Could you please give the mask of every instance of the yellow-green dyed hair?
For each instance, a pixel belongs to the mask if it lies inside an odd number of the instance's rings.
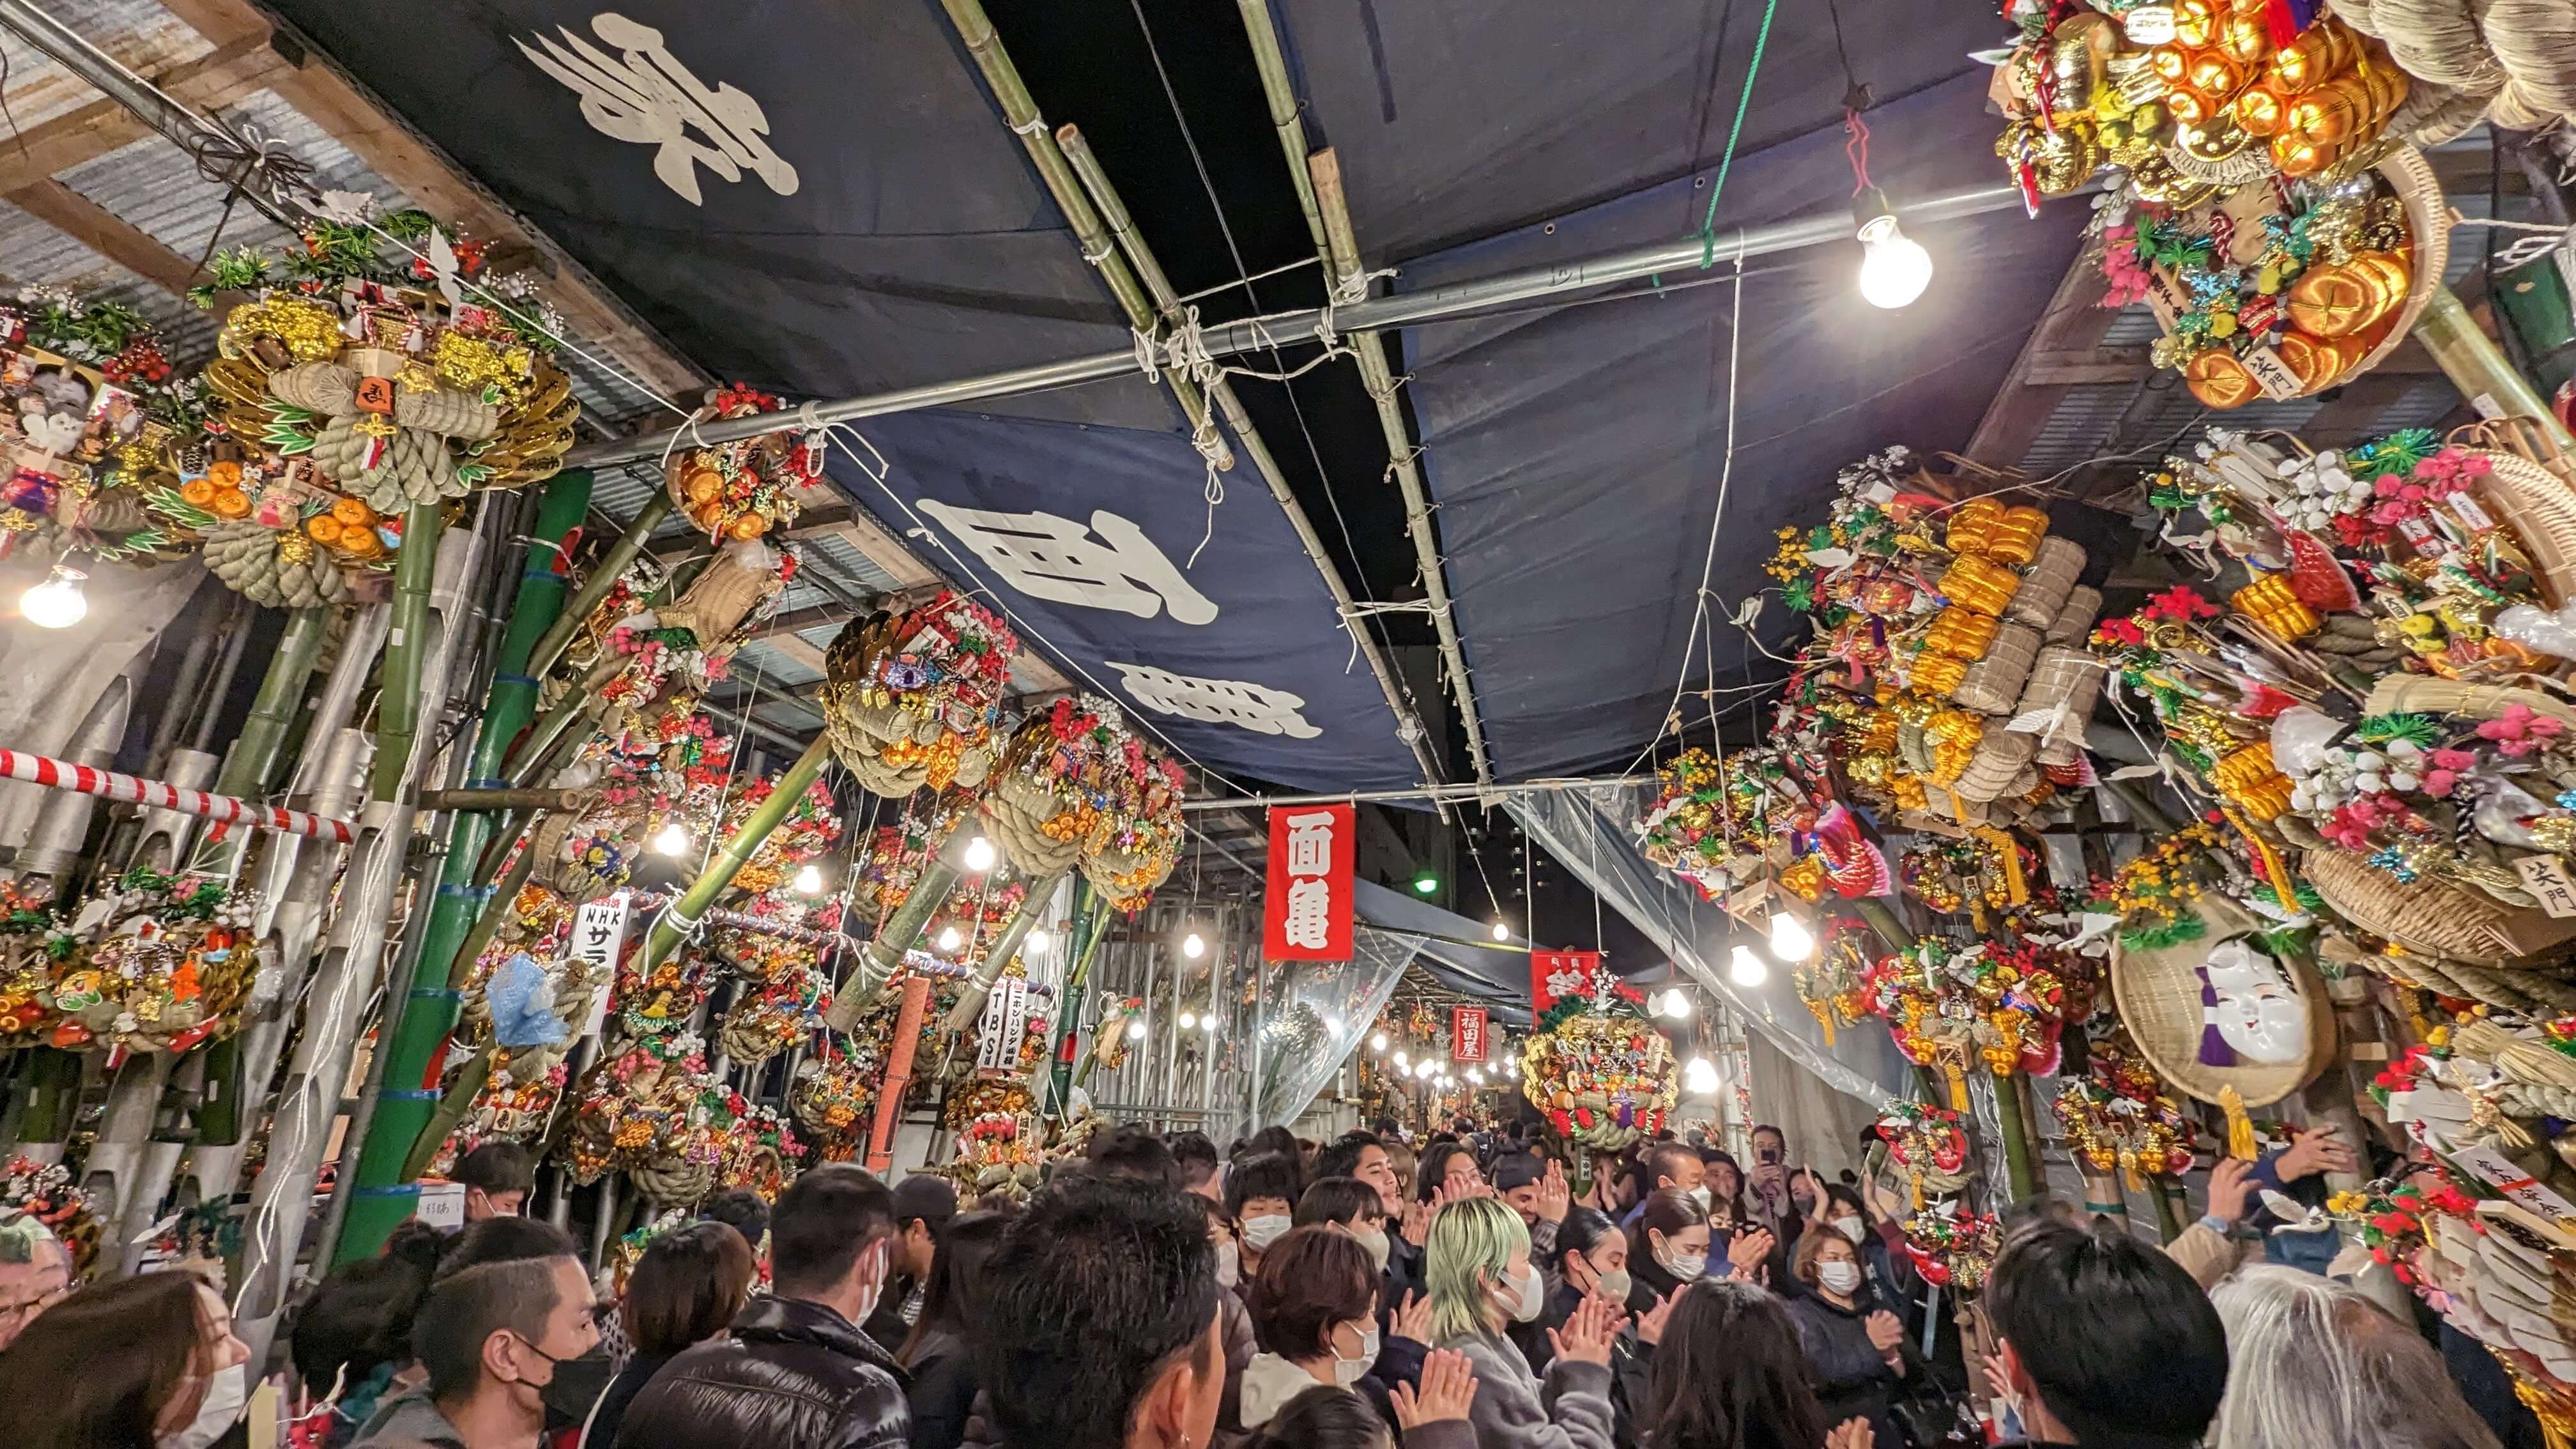
[[[1504,1282],[1510,1258],[1529,1249],[1529,1234],[1517,1212],[1499,1197],[1480,1197],[1450,1204],[1435,1216],[1427,1238],[1425,1275],[1433,1310],[1433,1331],[1436,1341],[1445,1342],[1461,1335],[1490,1332],[1487,1312],[1490,1289]]]

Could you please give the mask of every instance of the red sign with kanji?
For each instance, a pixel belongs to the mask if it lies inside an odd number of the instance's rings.
[[[1453,1006],[1452,1013],[1453,1040],[1450,1055],[1453,1062],[1478,1063],[1488,1060],[1488,1011],[1483,1008]]]
[[[1562,997],[1588,994],[1595,970],[1600,966],[1601,953],[1597,951],[1573,952],[1532,951],[1531,972],[1533,1013],[1545,1012]]]
[[[1355,856],[1355,811],[1350,803],[1328,805],[1273,807],[1270,812],[1270,839],[1264,921],[1266,957],[1273,960],[1348,961],[1353,953],[1352,897]]]

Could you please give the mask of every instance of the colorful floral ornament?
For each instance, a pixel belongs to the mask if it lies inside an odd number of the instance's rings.
[[[1117,910],[1139,910],[1176,863],[1183,833],[1179,810],[1186,780],[1178,764],[1150,749],[1130,731],[1118,706],[1089,694],[1056,700],[1048,712],[1028,718],[1012,735],[984,805],[984,816],[1018,872],[1037,879],[1076,865]]]
[[[2114,1028],[2089,1041],[2086,1077],[2064,1083],[2052,1107],[2071,1150],[2098,1172],[2118,1171],[2132,1190],[2144,1191],[2146,1176],[2181,1176],[2193,1161],[2194,1129],[2122,1029]]]
[[[264,945],[250,931],[261,904],[260,893],[201,878],[164,876],[138,867],[82,904],[68,932],[72,948],[57,957],[45,992],[55,1023],[49,1044],[62,1048],[178,1052],[231,1033],[260,967]]]
[[[925,787],[942,792],[954,784],[971,791],[983,785],[999,761],[1002,708],[1017,636],[996,614],[956,594],[944,592],[917,610],[854,621],[835,638],[826,656],[826,682],[818,696],[836,756],[870,792],[895,800]]]
[[[1903,1224],[1906,1250],[1918,1273],[1929,1283],[1965,1294],[1981,1290],[2002,1247],[2003,1234],[1997,1217],[1971,1212],[1954,1203],[1917,1211]]]
[[[1668,1040],[1645,1018],[1642,994],[1611,976],[1605,967],[1598,970],[1589,990],[1566,996],[1539,1017],[1523,1046],[1522,1091],[1549,1119],[1559,1135],[1597,1151],[1614,1152],[1661,1129],[1678,1096],[1678,1070]]]
[[[99,1265],[104,1235],[103,1223],[85,1194],[75,1184],[71,1171],[59,1163],[43,1163],[19,1154],[0,1167],[0,1219],[24,1213],[38,1220],[63,1244],[70,1258],[70,1280],[75,1286],[88,1280]]]
[[[696,446],[674,452],[665,465],[666,485],[673,502],[699,531],[715,539],[751,540],[795,520],[801,491],[821,484],[828,437],[820,428],[764,434],[724,444]],[[710,391],[692,423],[743,418],[785,409],[781,398],[738,384]]]
[[[83,301],[57,288],[28,287],[0,305],[0,448],[8,453],[0,484],[0,550],[57,558],[74,551],[98,560],[175,557],[198,541],[191,524],[202,516],[197,506],[178,507],[183,446],[203,425],[204,405],[197,380],[176,376],[150,323],[121,303]]]
[[[1929,1201],[1959,1191],[1968,1182],[1968,1145],[1958,1112],[1923,1103],[1892,1102],[1883,1107],[1873,1130],[1890,1148],[1890,1158],[1908,1178],[1912,1205],[1919,1210]]]

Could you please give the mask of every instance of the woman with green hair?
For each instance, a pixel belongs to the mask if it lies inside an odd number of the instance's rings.
[[[1425,1276],[1431,1299],[1435,1346],[1467,1355],[1480,1385],[1469,1414],[1481,1449],[1614,1449],[1610,1359],[1612,1344],[1626,1315],[1619,1305],[1598,1297],[1587,1299],[1560,1330],[1546,1330],[1555,1354],[1543,1382],[1504,1334],[1506,1324],[1537,1319],[1545,1306],[1544,1284],[1530,1257],[1529,1235],[1515,1209],[1491,1196],[1450,1203],[1433,1218],[1427,1238]]]

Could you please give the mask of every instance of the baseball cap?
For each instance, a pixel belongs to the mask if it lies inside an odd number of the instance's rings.
[[[898,1226],[917,1218],[927,1220],[934,1229],[944,1228],[957,1211],[957,1194],[954,1185],[944,1177],[925,1173],[915,1173],[905,1177],[893,1188],[893,1215]]]

